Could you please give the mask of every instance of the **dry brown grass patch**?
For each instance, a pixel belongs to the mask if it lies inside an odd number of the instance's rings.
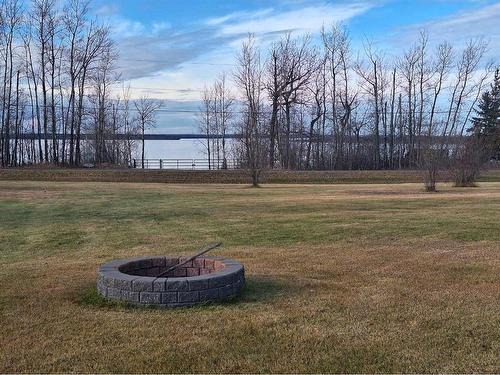
[[[447,185],[440,194],[423,194],[419,185],[355,186],[267,186],[257,191],[240,186],[148,185],[83,183],[4,183],[0,183],[0,207],[9,210],[11,217],[0,217],[3,258],[0,263],[0,372],[115,372],[120,373],[195,372],[326,372],[349,373],[396,372],[499,372],[500,332],[500,229],[494,219],[482,228],[474,227],[484,216],[493,217],[500,198],[500,185],[492,182],[475,189],[454,190]],[[208,238],[224,233],[227,246],[218,254],[240,260],[246,267],[248,285],[242,298],[231,303],[176,310],[140,309],[98,302],[93,291],[98,264],[110,259],[147,254],[191,253],[200,235]],[[82,239],[53,253],[60,235],[73,226],[80,227]],[[47,246],[36,253],[30,246],[33,236],[49,240]],[[459,217],[472,232],[451,236]],[[23,188],[28,196],[4,198],[1,193]],[[423,226],[429,233],[399,229],[411,224]],[[333,241],[340,230],[358,230],[355,236],[344,235]],[[379,238],[373,232],[390,229],[390,238]],[[29,218],[30,237],[20,230]],[[41,185],[53,197],[37,195]],[[288,241],[297,231],[306,234],[293,241]],[[49,219],[59,220],[55,231]],[[221,223],[233,229],[226,232]]]

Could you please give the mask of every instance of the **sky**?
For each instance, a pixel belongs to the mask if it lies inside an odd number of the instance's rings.
[[[145,95],[166,100],[166,110],[159,114],[156,132],[165,133],[196,133],[196,122],[192,113],[168,112],[175,110],[196,110],[203,86],[212,82],[224,71],[229,72],[234,68],[235,55],[248,33],[253,33],[261,45],[266,46],[288,32],[299,34],[309,33],[316,38],[322,26],[340,22],[348,28],[355,48],[361,46],[363,39],[368,38],[389,55],[398,54],[414,42],[419,30],[426,29],[429,34],[431,44],[447,40],[459,47],[471,38],[484,36],[489,43],[488,57],[500,62],[500,1],[482,0],[312,0],[183,0],[93,0],[93,12],[109,25],[120,55],[118,63],[124,82],[130,86],[133,97]],[[177,157],[183,157],[189,154],[181,152],[173,153]],[[161,157],[159,150],[153,152],[155,157]]]

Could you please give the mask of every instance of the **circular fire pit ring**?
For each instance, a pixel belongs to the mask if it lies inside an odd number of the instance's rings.
[[[100,295],[111,300],[121,301],[139,305],[155,305],[163,307],[174,307],[189,306],[206,302],[227,300],[239,296],[245,283],[244,268],[242,264],[233,260],[216,257],[200,257],[183,264],[189,257],[161,256],[153,256],[118,260],[103,264],[98,270],[97,289]],[[164,274],[167,270],[176,265],[180,265],[169,273]]]

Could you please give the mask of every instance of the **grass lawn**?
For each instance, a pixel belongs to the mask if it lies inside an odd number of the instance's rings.
[[[500,182],[481,183],[479,188],[460,189],[441,184],[439,194],[424,193],[420,184],[382,185],[269,185],[255,190],[242,185],[177,185],[110,183],[0,181],[0,372],[370,372],[500,372]],[[97,265],[111,259],[140,255],[189,254],[213,240],[222,240],[226,246],[213,254],[239,259],[246,266],[247,284],[243,297],[231,303],[173,310],[134,308],[103,302],[94,289]]]

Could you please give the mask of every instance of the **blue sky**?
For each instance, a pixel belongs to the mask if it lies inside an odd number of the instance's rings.
[[[340,22],[346,25],[353,39],[353,48],[358,47],[366,36],[371,39],[389,56],[398,54],[416,39],[420,30],[425,29],[429,32],[431,44],[447,40],[459,48],[470,38],[484,35],[489,42],[489,57],[500,62],[500,1],[482,0],[307,0],[234,0],[230,1],[190,0],[93,0],[93,11],[109,24],[120,53],[119,67],[125,82],[130,84],[133,96],[138,97],[147,94],[153,97],[170,100],[166,105],[171,108],[196,109],[201,90],[205,84],[209,84],[220,74],[233,68],[235,53],[249,32],[254,33],[264,47],[288,31],[297,34],[309,33],[317,36],[322,25]],[[162,114],[157,132],[192,132],[196,130],[196,123],[190,114]]]
[[[282,34],[289,31],[317,35],[322,25],[337,22],[343,22],[351,32],[354,48],[366,37],[378,42],[378,47],[387,51],[389,55],[398,52],[411,44],[421,28],[428,29],[432,41],[437,42],[446,39],[459,47],[469,38],[484,35],[490,40],[490,57],[498,60],[500,48],[500,2],[488,0],[330,0],[278,0],[274,1],[254,0],[213,1],[207,0],[93,0],[93,11],[111,25],[121,56],[119,65],[123,72],[123,77],[135,88],[146,88],[151,95],[161,98],[176,99],[195,99],[200,95],[197,91],[223,71],[231,69],[236,51],[248,32],[254,33],[263,45],[277,39]],[[140,95],[146,91],[133,89],[133,95]]]

